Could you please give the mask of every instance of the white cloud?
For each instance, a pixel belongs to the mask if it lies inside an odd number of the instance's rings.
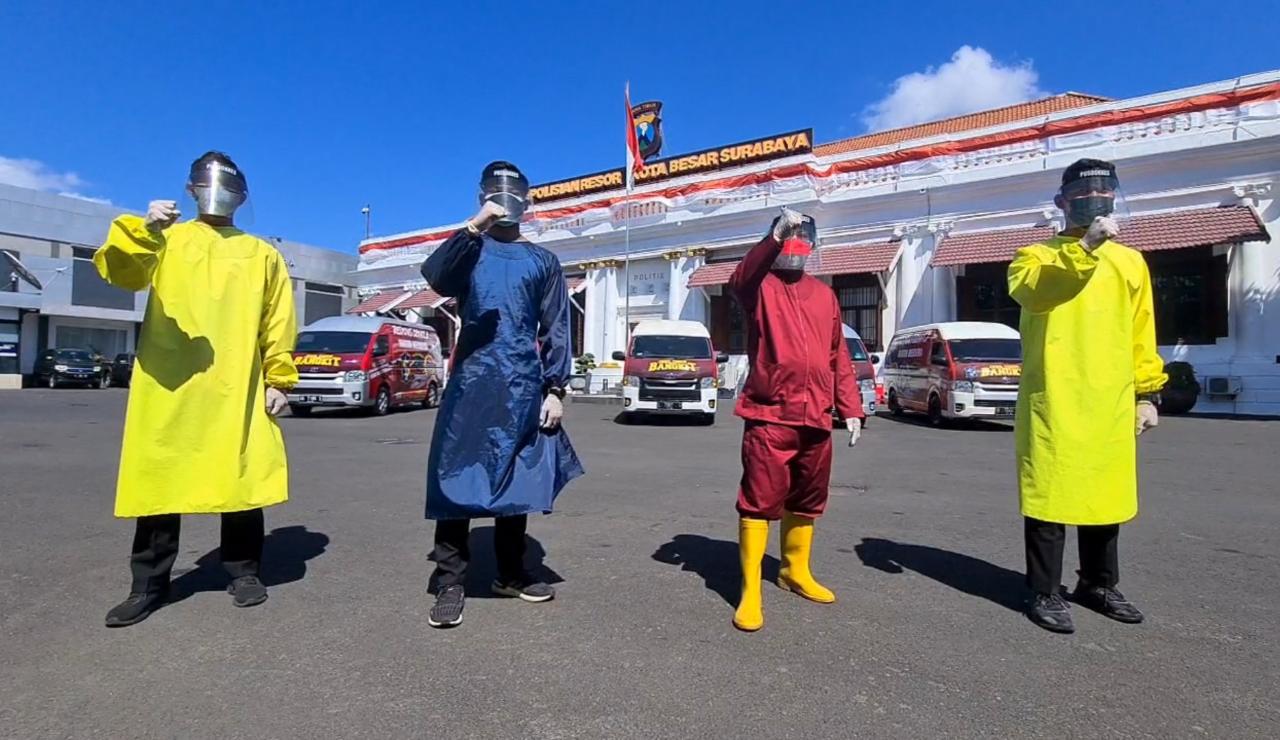
[[[56,193],[61,195],[102,204],[110,204],[109,200],[81,194],[77,191],[88,184],[74,172],[63,173],[51,170],[48,166],[38,160],[26,159],[16,159],[0,156],[0,183],[18,187]]]
[[[892,129],[1041,98],[1048,95],[1038,87],[1038,75],[1029,62],[1007,65],[999,63],[984,49],[965,45],[956,51],[949,62],[898,78],[888,96],[864,109],[861,118],[869,131]]]

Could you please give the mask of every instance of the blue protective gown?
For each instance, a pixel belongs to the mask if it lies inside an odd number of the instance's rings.
[[[460,230],[443,243],[422,265],[422,275],[439,295],[457,298],[462,325],[452,360],[451,374],[439,409],[429,455],[427,479],[426,518],[436,520],[517,515],[551,511],[554,499],[566,484],[584,472],[564,430],[540,430],[541,407],[546,387],[564,388],[572,369],[568,291],[559,260],[549,251],[525,241],[506,243]]]

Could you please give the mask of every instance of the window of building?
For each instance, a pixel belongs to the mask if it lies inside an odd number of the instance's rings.
[[[1008,294],[1007,274],[1009,262],[967,265],[962,276],[958,277],[956,283],[957,319],[961,321],[977,321],[999,323],[1018,329],[1020,317],[1020,307]]]
[[[305,282],[305,314],[303,318],[304,324],[308,325],[323,318],[341,315],[343,300],[346,290],[341,286],[310,282]]]
[[[1212,246],[1145,253],[1152,280],[1154,307],[1158,345],[1212,345],[1217,339],[1228,336],[1227,276],[1228,272],[1227,254],[1215,255]]]
[[[112,286],[102,279],[92,261],[95,250],[91,248],[73,247],[72,292],[72,304],[79,306],[87,306],[127,311],[132,311],[135,306],[135,297],[133,293]]]
[[[863,274],[861,275],[838,275],[833,278],[832,286],[839,300],[843,322],[853,328],[859,334],[869,351],[876,352],[883,350],[881,322],[882,293],[879,282],[875,275]]]
[[[56,327],[55,346],[59,349],[80,349],[89,350],[105,357],[113,358],[118,354],[128,352],[128,331],[121,329],[110,329],[63,325]]]

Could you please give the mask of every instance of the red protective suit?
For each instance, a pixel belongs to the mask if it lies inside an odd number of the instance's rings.
[[[784,510],[809,518],[817,518],[825,507],[831,460],[831,408],[836,408],[842,418],[865,418],[851,360],[843,335],[839,302],[830,287],[807,273],[786,281],[771,269],[782,247],[770,234],[749,251],[730,279],[729,286],[740,303],[747,318],[750,371],[734,412],[748,421],[743,444],[743,476],[738,505],[740,516],[763,519],[780,519]],[[768,429],[775,424],[788,429]]]

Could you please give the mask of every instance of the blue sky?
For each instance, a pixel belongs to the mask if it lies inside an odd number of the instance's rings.
[[[351,251],[363,235],[362,204],[372,203],[375,235],[453,223],[473,212],[478,171],[491,159],[512,159],[537,183],[622,165],[621,88],[631,79],[633,100],[664,100],[666,155],[812,126],[820,143],[883,127],[1069,90],[1126,98],[1280,67],[1275,45],[1280,25],[1274,13],[1207,2],[1035,3],[515,2],[456,3],[223,2],[173,3],[0,2],[0,181],[95,197],[138,210],[151,198],[178,197],[191,159],[211,147],[228,151],[248,174],[254,201],[253,231]]]

